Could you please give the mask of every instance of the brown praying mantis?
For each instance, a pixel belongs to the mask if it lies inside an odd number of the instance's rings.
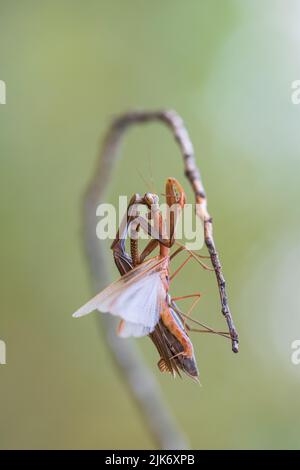
[[[195,259],[204,269],[211,269],[201,261],[202,256],[193,252],[176,242],[175,237],[176,220],[186,201],[184,190],[175,178],[168,178],[166,184],[166,201],[170,210],[170,233],[168,238],[164,221],[159,206],[159,200],[157,194],[147,193],[142,197],[137,194],[131,199],[126,216],[125,227],[119,230],[112,246],[115,262],[122,277],[111,284],[83,306],[73,315],[77,317],[85,315],[97,309],[103,312],[108,312],[121,318],[118,330],[118,334],[123,337],[133,336],[137,337],[149,335],[156,347],[161,357],[158,363],[160,370],[170,372],[174,375],[179,374],[180,369],[194,379],[198,379],[198,372],[192,344],[187,331],[197,331],[214,333],[231,339],[230,332],[218,332],[190,317],[191,311],[196,305],[200,298],[200,294],[193,294],[172,298],[169,293],[170,283],[190,259]],[[131,237],[131,256],[125,251],[125,238],[130,226],[134,226],[137,234],[141,228],[152,237],[143,251],[139,255],[137,237]],[[187,251],[188,255],[187,259],[170,275],[170,261],[182,251]],[[195,298],[187,315],[180,311],[175,302],[187,298]],[[144,205],[149,209],[148,218],[153,221],[152,225],[137,213],[133,214],[131,209],[140,204]],[[187,319],[202,326],[202,330],[193,328],[186,324]],[[159,254],[148,259],[147,258],[158,246]],[[180,245],[172,255],[170,249],[175,243]]]

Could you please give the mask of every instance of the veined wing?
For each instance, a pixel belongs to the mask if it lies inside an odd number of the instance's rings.
[[[155,327],[159,319],[161,309],[166,297],[166,293],[161,278],[161,273],[167,266],[168,258],[163,258],[155,257],[138,266],[107,287],[73,314],[74,317],[79,317],[87,314],[96,309],[104,313],[108,312],[121,318],[129,323],[124,333],[128,336],[143,336],[149,334]],[[132,324],[135,325],[133,329]]]
[[[123,337],[121,338],[136,337],[140,337],[149,335],[154,330],[159,318],[156,321],[156,312],[154,321],[156,322],[153,329],[153,327],[146,326],[140,323],[135,323],[127,321],[124,321],[124,322],[118,332],[118,336]],[[158,314],[159,316],[159,311]]]

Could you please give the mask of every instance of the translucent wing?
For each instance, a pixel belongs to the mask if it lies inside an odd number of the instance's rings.
[[[127,321],[125,321],[121,328],[118,332],[118,336],[123,337],[121,338],[136,337],[140,337],[148,335],[153,331],[153,328],[145,326],[142,324],[138,323],[134,323]]]
[[[161,278],[161,273],[166,267],[168,261],[166,257],[162,259],[155,257],[137,267],[110,285],[83,306],[72,315],[76,318],[87,314],[96,309],[104,313],[108,312],[121,318],[126,322],[123,329],[120,333],[121,336],[143,336],[149,334],[155,327],[159,319],[162,304],[165,300],[166,294]]]

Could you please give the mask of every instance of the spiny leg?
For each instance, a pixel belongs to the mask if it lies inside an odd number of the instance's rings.
[[[176,243],[174,244],[179,245],[179,247],[176,251],[171,254],[170,259],[171,260],[180,253],[184,251],[187,251],[190,255],[190,257],[194,258],[203,268],[210,271],[214,271],[214,269],[206,265],[205,263],[201,262],[200,258],[204,258],[206,259],[209,257],[203,256],[189,249],[184,245],[180,243],[177,241],[174,242]]]
[[[166,247],[171,247],[174,243],[180,245],[180,249],[176,250],[170,257],[170,260],[174,258],[178,254],[182,251],[186,250],[190,255],[190,257],[195,259],[203,268],[210,271],[214,271],[214,269],[208,266],[202,262],[199,258],[202,258],[202,256],[193,252],[183,245],[176,241],[172,238],[168,239],[164,234],[162,235],[156,227],[151,226],[144,218],[140,216],[139,219],[139,223],[142,229],[150,236],[160,244]],[[162,216],[159,210],[159,216],[162,221]],[[155,247],[157,246],[155,243]]]
[[[120,245],[121,242],[125,240],[128,232],[128,228],[131,222],[135,220],[137,216],[137,214],[132,213],[133,207],[143,203],[143,198],[137,193],[132,196],[125,213],[123,217],[119,228],[115,238],[111,246],[111,248],[114,252],[114,249],[118,249]]]
[[[189,328],[189,331],[193,332],[204,333],[209,333],[218,335],[230,340],[231,338],[229,333],[227,332],[217,331],[203,324],[203,327],[206,329],[193,328]]]
[[[191,318],[191,313],[193,309],[194,309],[200,298],[200,297],[194,301],[188,313],[183,312],[176,306],[175,300],[181,300],[183,297],[176,298],[171,298],[170,304],[171,308],[175,311],[183,323],[185,322],[186,329],[190,332],[199,332],[216,334],[224,337],[230,340],[230,333],[222,331],[217,331],[205,324],[199,321],[192,317]],[[195,324],[200,326],[205,329],[193,328],[185,321],[188,320]],[[191,295],[184,296],[184,298],[195,297],[201,294],[189,294]]]
[[[202,332],[207,332],[220,335],[229,339],[231,338],[230,333],[226,332],[222,332],[216,331],[208,326],[204,324],[199,322],[191,317],[191,313],[199,301],[201,294],[191,294],[191,295],[173,298],[172,297],[172,301],[179,300],[186,298],[193,297],[197,297],[190,308],[187,314],[184,313],[173,307],[177,314],[183,317],[182,320],[184,325],[189,331]],[[174,258],[176,255],[185,250],[189,252],[189,256],[175,271],[170,278],[170,282],[174,278],[187,263],[191,259],[196,257],[194,256],[203,257],[193,252],[183,245],[182,245],[177,242],[174,243],[181,245],[171,256],[170,259]],[[197,328],[191,328],[186,322],[187,319],[205,328],[205,330],[195,329]],[[204,268],[214,272],[214,270],[205,265],[200,260],[196,259]]]
[[[196,258],[194,253],[186,248],[187,247],[183,247],[175,251],[172,256],[171,254],[170,261],[175,256],[184,250],[186,250],[190,253],[189,254],[188,258],[184,261],[182,263],[175,271],[171,276],[170,279],[170,281],[174,279],[174,278],[188,262],[191,259],[193,259],[197,261],[203,268],[209,270],[213,270],[207,266],[198,259]]]
[[[190,254],[189,257],[183,262],[182,263],[174,272],[170,277],[170,283],[174,278],[188,262],[192,257]]]
[[[186,317],[190,318],[192,321],[191,313],[192,315],[192,312],[200,300],[202,294],[200,293],[196,293],[194,294],[190,294],[182,296],[172,298],[172,301],[178,301],[190,298],[194,298],[192,304],[188,310],[187,314],[185,314],[186,316],[183,320],[183,325],[185,329],[186,327]]]
[[[198,325],[205,329],[203,330],[204,329],[193,328],[186,324],[187,330],[192,332],[209,333],[218,335],[228,339],[231,339],[230,334],[229,332],[217,331],[205,324],[193,318],[189,315],[186,314],[177,308],[176,304],[171,306],[175,311],[181,318],[185,318],[193,323]]]

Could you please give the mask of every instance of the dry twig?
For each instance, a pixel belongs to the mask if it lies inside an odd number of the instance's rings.
[[[192,143],[181,119],[175,111],[134,111],[126,113],[113,120],[105,139],[95,171],[84,198],[84,234],[85,246],[91,271],[94,290],[98,292],[109,280],[105,256],[96,237],[95,226],[95,215],[98,204],[102,202],[115,163],[118,148],[127,129],[133,125],[156,121],[164,123],[170,130],[179,146],[184,162],[185,174],[191,184],[195,195],[197,213],[204,225],[205,242],[215,271],[221,300],[222,310],[228,325],[232,342],[232,348],[234,352],[238,352],[238,336],[233,323],[226,295],[225,282],[212,234],[212,220],[207,210],[207,202],[204,189],[196,163]],[[142,361],[134,345],[130,342],[119,339],[115,333],[115,324],[109,316],[102,316],[101,321],[105,328],[107,344],[114,360],[140,409],[143,416],[156,441],[161,448],[183,449],[187,447],[185,439],[177,427],[166,406],[163,401],[157,385],[151,373]]]

